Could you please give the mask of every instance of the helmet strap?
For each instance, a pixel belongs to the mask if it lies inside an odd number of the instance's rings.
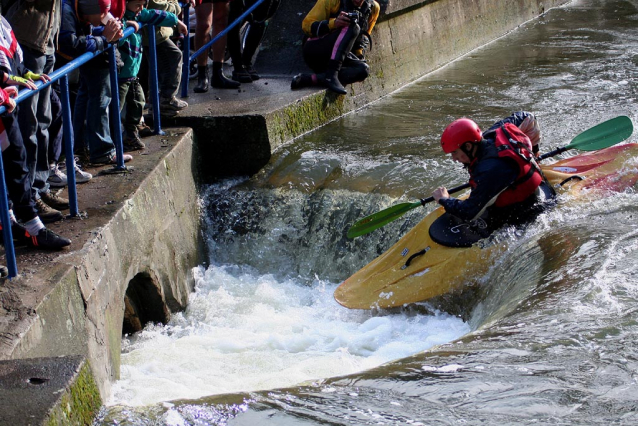
[[[476,144],[469,142],[464,142],[460,147],[461,151],[472,161],[475,159],[476,155],[475,156],[476,150]],[[469,144],[470,148],[466,148],[467,144]]]

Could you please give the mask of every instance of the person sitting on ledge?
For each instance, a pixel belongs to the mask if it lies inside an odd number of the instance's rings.
[[[290,86],[292,90],[315,85],[321,85],[338,94],[347,94],[344,85],[365,80],[369,74],[369,67],[365,61],[365,52],[371,44],[370,35],[379,15],[380,7],[376,0],[318,0],[303,21],[302,26],[304,33],[303,53],[304,61],[316,73],[312,74],[303,73],[294,76]]]

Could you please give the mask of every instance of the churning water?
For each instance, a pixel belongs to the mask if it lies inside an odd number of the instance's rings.
[[[567,144],[578,133],[609,118],[627,114],[637,123],[638,2],[581,0],[553,11],[367,108],[320,129],[279,150],[265,169],[250,179],[211,184],[202,200],[210,262],[195,269],[197,286],[186,312],[174,316],[168,326],[152,326],[123,341],[122,374],[99,424],[172,425],[279,425],[360,424],[405,425],[638,424],[638,224],[638,195],[631,191],[585,202],[565,199],[512,242],[487,275],[467,278],[477,286],[463,319],[435,310],[425,304],[389,311],[351,311],[337,305],[331,297],[336,285],[384,251],[424,215],[421,209],[367,236],[350,241],[344,235],[352,221],[400,201],[428,196],[438,185],[455,186],[466,180],[464,172],[438,151],[438,136],[447,123],[460,116],[471,116],[483,127],[519,109],[537,113],[544,131],[543,151]],[[622,173],[637,173],[636,163],[629,162]]]

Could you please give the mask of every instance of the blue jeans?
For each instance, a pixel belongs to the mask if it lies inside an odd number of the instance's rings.
[[[80,86],[76,99],[73,123],[75,136],[83,135],[87,143],[91,162],[98,162],[112,156],[116,151],[111,137],[109,125],[109,107],[111,100],[111,88],[108,68],[88,68],[84,65],[80,70]]]
[[[49,135],[48,129],[52,120],[50,98],[51,85],[44,89],[22,102],[19,109],[19,120],[20,130],[23,136],[24,145],[26,149],[28,174],[34,196],[36,200],[40,198],[39,194],[50,191],[47,182],[49,171],[48,153]],[[52,55],[47,55],[25,48],[23,52],[24,65],[35,74],[51,74],[56,58]]]

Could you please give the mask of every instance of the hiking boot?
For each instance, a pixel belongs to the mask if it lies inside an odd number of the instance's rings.
[[[63,218],[63,214],[59,211],[50,207],[41,199],[37,199],[35,202],[35,206],[38,213],[38,215],[43,223],[50,223],[58,221]]]
[[[61,188],[67,186],[68,183],[66,174],[62,172],[59,168],[57,164],[51,164],[49,167],[49,176],[47,182],[50,187],[57,188]]]
[[[131,137],[130,136],[126,136],[123,140],[123,148],[124,152],[128,152],[133,151],[140,150],[145,148],[145,144],[138,138],[140,137],[136,135]]]
[[[160,111],[167,110],[180,111],[188,107],[188,103],[184,101],[173,96],[172,98],[162,98],[160,102]]]
[[[251,76],[245,68],[241,67],[235,69],[232,73],[232,80],[234,80],[241,83],[252,83],[253,80]]]
[[[150,127],[143,122],[137,126],[137,130],[140,137],[144,138],[145,137],[151,136],[155,133],[154,132]]]
[[[58,194],[51,191],[46,191],[48,192],[40,193],[40,197],[46,204],[55,209],[61,210],[69,208],[69,203],[68,199],[62,198]]]
[[[48,228],[44,228],[39,231],[37,235],[34,236],[30,235],[25,229],[26,236],[30,238],[30,246],[43,249],[61,249],[70,245],[71,241],[68,239],[59,235],[52,231],[47,229]]]

